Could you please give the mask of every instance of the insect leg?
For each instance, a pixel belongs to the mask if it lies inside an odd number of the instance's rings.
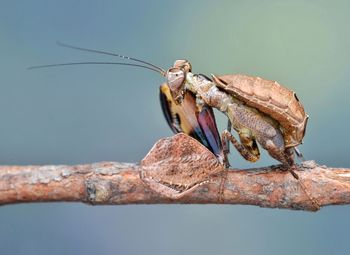
[[[290,167],[294,165],[293,152],[292,150],[285,149],[282,147],[278,147],[276,143],[272,140],[269,139],[269,140],[264,141],[263,147],[267,150],[270,156],[279,161],[286,167],[289,169]],[[296,177],[297,180],[296,174],[291,173]]]
[[[317,211],[320,209],[320,205],[317,199],[314,197],[309,193],[307,188],[302,180],[303,179],[300,179],[298,174],[294,171],[298,169],[298,166],[294,164],[288,168],[288,170],[292,175],[298,182],[301,188],[306,195],[309,199],[310,200],[312,205],[312,209],[313,211]]]
[[[296,147],[294,147],[294,150],[298,158],[299,158],[303,161],[305,161],[305,159],[301,151]]]
[[[225,152],[230,153],[230,146],[228,138],[226,138],[226,146],[228,147],[224,148],[225,150]],[[230,134],[231,132],[232,124],[229,118],[227,124],[227,129],[226,129]]]
[[[228,155],[230,152],[230,145],[229,140],[226,136],[226,138],[222,138],[222,143],[224,159],[224,164],[226,169],[223,171],[222,175],[222,179],[220,184],[219,193],[219,203],[224,203],[224,191],[225,185],[227,178],[228,170],[227,170],[230,166],[229,160],[228,159]],[[229,133],[231,132],[232,124],[229,118],[227,124],[227,129],[226,129]]]
[[[221,138],[221,142],[223,147],[223,164],[224,164],[226,169],[230,167],[230,164],[228,158],[228,153],[226,147],[227,149],[227,142],[228,142],[226,138],[225,140],[222,136]]]
[[[221,136],[222,150],[223,150],[224,160],[225,168],[229,168],[230,166],[229,160],[228,159],[228,155],[230,152],[229,141],[227,137],[223,138],[225,137]],[[230,134],[232,125],[230,120],[228,119],[227,125],[227,129],[226,129]]]
[[[256,146],[256,148],[257,150],[251,150],[246,147],[238,141],[237,140],[228,130],[224,130],[222,134],[222,141],[224,144],[226,140],[229,140],[235,147],[238,151],[245,159],[249,161],[254,162],[258,160],[260,156],[260,154],[257,148]],[[248,138],[243,135],[245,134],[240,134],[240,138],[243,140]],[[254,140],[250,142],[252,142],[256,144]],[[247,141],[242,141],[245,142]]]
[[[284,151],[280,149],[270,140],[268,140],[265,145],[267,150],[270,155],[273,155],[273,157],[283,163],[283,164],[286,168],[296,180],[297,180],[303,191],[307,196],[311,202],[313,207],[311,208],[315,211],[319,210],[320,206],[317,200],[309,194],[308,190],[299,176],[296,172],[297,169],[298,171],[298,166],[294,163],[293,156],[293,152],[294,154],[293,148],[289,148],[284,150]]]

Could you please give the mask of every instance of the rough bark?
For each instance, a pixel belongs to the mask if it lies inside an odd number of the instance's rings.
[[[24,166],[0,166],[0,205],[27,202],[72,201],[90,204],[163,204],[167,203],[188,204],[234,204],[255,205],[263,207],[308,210],[315,210],[314,206],[310,200],[310,196],[316,200],[320,206],[350,204],[350,169],[338,168],[332,168],[317,165],[314,161],[307,161],[298,166],[296,170],[309,196],[305,192],[298,181],[287,171],[279,166],[274,166],[263,168],[243,170],[232,169],[210,175],[207,182],[178,199],[172,199],[154,191],[141,179],[141,172],[145,171],[143,165],[113,162],[104,162],[72,166],[64,165]],[[178,144],[179,138],[175,136],[171,141]],[[186,147],[186,142],[182,136],[182,144]],[[209,166],[204,162],[203,166]],[[158,142],[163,144],[164,140]]]

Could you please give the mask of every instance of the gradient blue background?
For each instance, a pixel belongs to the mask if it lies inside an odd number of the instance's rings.
[[[348,97],[350,78],[350,62],[349,1],[264,1],[62,1],[0,1],[0,164],[72,164],[111,160],[111,161],[138,162],[159,138],[171,135],[160,108],[158,100],[158,85],[163,82],[162,77],[144,70],[113,66],[84,66],[28,71],[27,66],[72,61],[115,60],[111,57],[89,54],[59,47],[55,44],[56,40],[80,46],[114,51],[148,60],[165,68],[170,67],[175,59],[184,58],[191,60],[195,72],[210,74],[243,73],[276,80],[297,92],[311,118],[302,150],[307,158],[326,165],[350,167],[348,132],[350,128]],[[327,207],[316,213],[260,208],[249,206],[180,205],[134,206],[91,206],[69,203],[6,205],[0,208],[0,254],[186,254],[348,254],[350,206]],[[277,163],[264,153],[259,163],[250,165],[233,151],[230,162],[236,167],[254,167]],[[219,126],[223,129],[225,117],[219,116]]]

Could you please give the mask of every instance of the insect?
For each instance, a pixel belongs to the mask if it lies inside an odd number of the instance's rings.
[[[213,76],[213,82],[209,80],[203,80],[202,78],[192,74],[188,74],[184,85],[176,93],[180,95],[185,91],[188,90],[198,94],[198,103],[206,103],[218,109],[226,114],[234,130],[238,133],[241,143],[238,142],[231,134],[229,130],[225,130],[223,134],[224,141],[229,139],[245,159],[254,162],[258,160],[260,155],[258,150],[257,143],[267,150],[270,155],[287,166],[294,166],[294,150],[300,154],[296,148],[302,141],[305,132],[308,116],[305,112],[303,107],[293,92],[281,86],[276,82],[265,80],[255,77],[251,77],[243,75]]]
[[[212,80],[202,75],[197,75],[187,70],[190,63],[185,60],[179,60],[175,62],[175,66],[167,71],[167,75],[168,81],[173,98],[181,104],[184,94],[190,91],[196,95],[196,102],[199,109],[206,105],[216,108],[227,115],[229,120],[228,129],[223,132],[222,139],[226,153],[228,149],[228,140],[232,143],[244,158],[250,161],[254,162],[259,159],[260,155],[257,143],[267,150],[270,155],[287,166],[294,166],[294,150],[300,155],[296,147],[301,143],[304,136],[308,117],[304,110],[295,93],[280,85],[276,82],[270,81],[244,75],[234,75],[218,76],[212,75]],[[240,142],[231,134],[230,129],[231,127],[239,134]],[[176,77],[175,82],[171,80]]]
[[[68,65],[93,64],[110,64],[134,66],[148,69],[157,72],[166,78],[167,82],[160,87],[160,96],[163,112],[168,123],[174,132],[183,132],[197,139],[219,158],[228,167],[227,154],[229,150],[229,142],[231,142],[241,155],[248,161],[255,162],[260,158],[258,144],[268,152],[270,156],[281,162],[298,179],[297,174],[293,171],[294,161],[294,152],[301,157],[296,145],[301,144],[305,133],[308,116],[294,92],[280,85],[276,82],[243,75],[229,75],[217,76],[213,75],[209,78],[203,75],[192,73],[192,65],[186,60],[177,60],[172,68],[166,70],[142,60],[108,52],[77,47],[59,43],[61,46],[96,53],[116,56],[139,63],[103,62],[78,62],[40,66],[35,66],[31,68],[38,68]],[[212,107],[224,113],[228,118],[228,128],[222,133],[221,140],[218,133]],[[236,131],[239,137],[239,142],[231,133],[232,128]]]

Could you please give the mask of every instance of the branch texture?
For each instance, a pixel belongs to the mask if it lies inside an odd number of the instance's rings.
[[[112,162],[105,162],[72,166],[64,165],[29,166],[0,166],[0,205],[24,202],[72,201],[90,204],[159,204],[170,203],[193,204],[233,204],[256,205],[263,207],[308,210],[313,210],[313,205],[298,181],[287,171],[279,166],[274,166],[256,169],[240,170],[231,169],[222,171],[217,168],[212,174],[210,168],[216,168],[216,165],[208,164],[206,158],[211,157],[210,152],[203,156],[203,146],[187,136],[183,135],[177,135],[173,137],[160,140],[140,164],[135,164]],[[310,196],[317,200],[319,206],[350,204],[350,169],[330,168],[318,165],[312,161],[307,161],[298,166],[296,171]],[[199,171],[202,175],[200,181],[195,178],[196,187],[192,190],[190,184],[185,184],[190,191],[177,199],[171,198],[155,190],[149,183],[145,182],[143,175],[147,175],[151,170],[166,174],[171,170],[174,178],[178,176],[176,171],[181,168],[184,174],[187,166],[191,172],[190,176]],[[156,168],[149,169],[152,151],[159,154],[159,146],[168,151],[162,160],[155,158],[153,164]],[[169,171],[168,155],[174,155],[172,160],[178,162],[179,169],[172,167]],[[196,153],[191,146],[197,146],[201,154],[199,159]],[[183,153],[188,153],[188,158],[184,157]],[[182,155],[177,152],[182,148]],[[160,183],[163,180],[158,175]],[[195,166],[190,162],[197,162]],[[190,153],[188,147],[192,148]],[[196,160],[191,160],[196,156]]]

